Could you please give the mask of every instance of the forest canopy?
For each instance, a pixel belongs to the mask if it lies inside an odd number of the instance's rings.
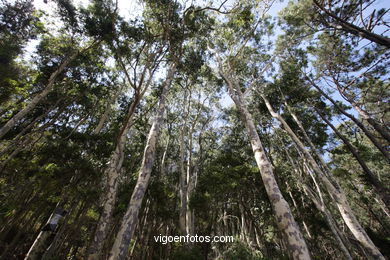
[[[279,259],[359,259],[384,260],[390,258],[390,72],[390,9],[385,0],[221,0],[217,1],[189,0],[73,0],[0,0],[0,259],[141,259],[175,259],[256,260]],[[213,239],[202,242],[163,240],[173,236],[232,238],[226,241]]]

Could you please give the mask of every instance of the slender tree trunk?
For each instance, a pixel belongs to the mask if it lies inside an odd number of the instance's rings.
[[[351,260],[353,259],[343,241],[340,236],[340,232],[337,227],[330,212],[326,209],[325,205],[320,202],[316,197],[312,191],[306,186],[305,186],[304,190],[308,196],[313,202],[317,209],[321,212],[322,212],[328,225],[336,240],[337,241],[340,248],[344,255],[345,259]]]
[[[263,94],[262,97],[272,117],[276,118],[283,126],[287,132],[294,141],[298,146],[298,147],[308,160],[312,166],[314,171],[323,183],[327,189],[329,193],[335,201],[342,216],[345,222],[355,237],[360,243],[370,256],[373,259],[377,259],[386,260],[381,253],[376,247],[367,234],[356,218],[354,214],[340,185],[334,180],[331,182],[324,172],[320,168],[315,160],[311,155],[306,149],[304,145],[295,134],[283,118],[277,113],[273,109],[267,98]]]
[[[289,112],[292,117],[302,132],[304,136],[305,141],[307,142],[314,153],[315,153],[316,157],[321,163],[325,170],[330,170],[326,163],[323,159],[322,157],[308,135],[302,123],[298,118],[296,114],[292,111],[291,107],[289,106],[285,97],[282,92],[282,96],[284,100],[285,105]]]
[[[188,178],[185,163],[185,157],[186,147],[185,138],[186,134],[189,135],[189,133],[186,133],[189,113],[190,113],[191,93],[189,94],[185,92],[183,108],[187,111],[183,116],[183,123],[180,130],[180,165],[179,188],[180,203],[179,214],[179,225],[180,231],[182,235],[186,235],[188,231],[187,229],[188,223],[187,215],[188,195],[187,197],[189,185]],[[187,163],[188,165],[188,160]]]
[[[315,88],[327,99],[332,103],[337,110],[350,119],[361,129],[370,140],[378,149],[385,157],[388,161],[389,163],[390,161],[390,155],[378,141],[374,136],[357,118],[352,115],[348,113],[335,102],[337,101],[334,100],[328,95],[316,84],[307,77],[306,77]]]
[[[63,234],[66,233],[66,232],[69,226],[69,221],[75,209],[77,204],[73,207],[72,207],[70,211],[65,218],[59,230],[57,231],[53,240],[46,250],[42,256],[42,260],[48,260],[52,259],[56,252],[59,248],[61,244],[65,241],[66,235]],[[73,222],[76,227],[76,231],[78,226],[79,228],[81,223],[80,219],[80,216],[86,211],[87,207],[87,206],[86,202],[82,202],[78,209],[75,217]]]
[[[127,139],[127,135],[129,131],[135,110],[141,98],[137,91],[134,95],[135,97],[129,108],[124,124],[118,136],[115,149],[111,156],[108,167],[106,168],[105,173],[107,179],[106,190],[105,194],[103,194],[103,211],[100,217],[90,249],[88,259],[93,260],[98,259],[102,251],[112,220],[112,215],[115,205],[118,188],[118,184],[119,172],[122,166],[124,154],[124,150]]]
[[[166,156],[168,151],[170,140],[170,135],[169,133],[166,145],[164,149],[163,155],[161,161],[161,172],[160,170],[161,174],[161,177],[164,178],[166,173]]]
[[[288,188],[288,192],[289,196],[291,199],[296,210],[299,211],[298,206],[294,197],[289,187],[289,185],[287,181],[286,184]],[[313,235],[311,235],[309,230],[304,220],[302,220],[302,223],[306,232],[307,235],[311,240],[312,236]]]
[[[40,101],[44,98],[50,93],[54,86],[54,84],[57,78],[66,68],[77,56],[80,52],[75,52],[66,58],[55,71],[51,74],[47,85],[42,92],[38,94],[28,103],[26,107],[21,110],[8,121],[0,130],[0,139],[4,137],[4,135],[8,133],[22,118],[33,110]]]
[[[186,181],[187,179],[186,201],[186,234],[194,235],[194,217],[193,210],[191,210],[190,205],[190,200],[192,195],[195,188],[195,178],[192,165],[192,160],[193,132],[193,127],[192,127],[188,134],[188,140],[189,138],[188,147],[187,172]]]
[[[186,214],[187,196],[187,192],[188,186],[187,186],[185,166],[184,167],[185,161],[185,149],[184,134],[184,130],[185,126],[181,129],[180,134],[180,175],[179,180],[180,184],[179,186],[180,190],[179,191],[180,199],[179,220],[179,225],[181,234],[186,235]]]
[[[355,102],[349,98],[349,100],[353,107],[358,111],[359,115],[369,123],[385,140],[390,143],[390,135],[389,130],[377,123],[375,119],[371,117],[368,113],[355,103],[357,102]]]
[[[365,173],[367,180],[371,183],[379,197],[380,197],[386,206],[388,208],[389,208],[390,202],[390,196],[388,190],[368,167],[365,162],[361,157],[358,152],[352,145],[345,136],[343,136],[331,122],[316,108],[314,108],[318,114],[324,121],[334,132],[343,142],[347,148],[358,162],[361,167]]]
[[[262,179],[273,209],[279,230],[283,233],[284,238],[288,246],[288,249],[294,259],[306,260],[311,259],[306,243],[293,216],[290,208],[287,202],[284,198],[280,190],[273,173],[272,165],[267,157],[253,121],[252,116],[247,109],[242,99],[242,94],[238,86],[221,71],[220,72],[227,83],[229,89],[229,93],[236,105],[239,111],[248,133],[255,159],[259,168]]]
[[[147,188],[149,183],[150,177],[154,162],[156,145],[158,141],[160,129],[163,121],[163,117],[165,109],[165,100],[176,70],[176,64],[172,64],[168,72],[167,78],[163,86],[163,89],[160,97],[160,101],[156,116],[149,132],[148,139],[145,147],[144,154],[137,182],[132,194],[128,207],[117,235],[110,253],[109,259],[115,260],[120,259],[125,259],[128,254],[128,248],[137,224],[139,211]]]
[[[349,93],[345,90],[335,78],[334,82],[338,90],[342,96],[343,97],[351,104],[361,117],[365,120],[389,143],[390,143],[390,135],[389,130],[377,123],[375,119],[366,111],[360,107],[360,106]]]
[[[311,170],[305,162],[304,163],[307,169],[307,173],[311,178],[314,183],[317,193],[317,197],[314,193],[308,186],[304,184],[305,182],[302,177],[302,171],[294,161],[287,150],[285,150],[287,157],[294,169],[298,178],[298,182],[302,188],[304,192],[313,202],[318,210],[323,213],[328,225],[330,228],[334,236],[339,244],[340,248],[344,255],[346,259],[353,259],[350,254],[350,251],[352,247],[348,240],[344,235],[338,228],[336,222],[329,211],[326,207],[320,187],[316,179]],[[302,196],[302,204],[303,202],[303,198]]]

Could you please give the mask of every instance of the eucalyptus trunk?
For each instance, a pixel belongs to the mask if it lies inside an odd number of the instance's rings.
[[[309,161],[312,166],[315,173],[325,186],[330,195],[337,205],[340,213],[346,224],[356,239],[360,244],[364,248],[371,259],[376,259],[385,260],[382,254],[374,244],[358,221],[355,215],[350,207],[344,192],[339,184],[332,177],[330,180],[330,176],[323,172],[315,160],[308,151],[300,140],[282,117],[277,113],[273,109],[267,98],[263,95],[261,95],[272,117],[276,118],[283,126],[289,135],[294,141],[307,160]]]
[[[390,143],[390,134],[387,128],[381,125],[365,110],[358,104],[355,100],[346,90],[336,79],[334,79],[334,83],[335,83],[338,90],[342,96],[343,97],[351,104],[361,117],[361,118],[365,120],[389,143]]]
[[[390,156],[386,149],[382,146],[374,135],[364,126],[362,122],[361,122],[354,116],[345,111],[335,100],[328,95],[316,84],[307,77],[306,77],[317,90],[327,99],[332,103],[337,110],[350,119],[364,132],[367,137],[378,149],[385,157],[390,163]]]
[[[388,189],[387,189],[377,177],[369,168],[363,159],[358,152],[345,136],[342,135],[337,129],[319,110],[315,108],[315,109],[318,114],[324,121],[334,132],[343,142],[348,150],[349,150],[355,159],[356,159],[363,170],[365,174],[366,179],[370,182],[376,192],[386,206],[388,208],[389,208],[390,202],[390,197]]]
[[[220,72],[229,87],[229,93],[239,111],[248,133],[255,159],[259,169],[266,191],[271,203],[275,216],[278,228],[282,232],[289,251],[293,258],[297,260],[306,260],[311,259],[308,248],[301,232],[293,216],[290,208],[288,204],[280,190],[273,173],[273,169],[264,149],[258,134],[252,117],[242,99],[242,93],[238,85],[234,80],[229,78],[226,74],[221,71]]]
[[[193,167],[192,162],[193,137],[193,128],[192,126],[188,134],[188,140],[189,138],[188,147],[188,153],[186,177],[187,188],[186,191],[186,234],[193,235],[194,235],[194,213],[192,209],[190,207],[190,200],[195,188],[195,178],[196,178]]]
[[[180,132],[180,166],[179,187],[180,204],[179,213],[179,226],[181,234],[186,235],[186,215],[187,195],[187,190],[188,188],[186,179],[185,160],[185,152],[184,131],[184,127],[183,126]]]
[[[157,142],[158,142],[160,129],[163,122],[163,117],[165,109],[165,102],[167,93],[176,72],[176,66],[174,63],[169,69],[166,81],[164,83],[156,116],[150,130],[145,148],[142,162],[136,185],[134,189],[126,212],[124,216],[110,253],[109,259],[115,260],[118,259],[125,259],[128,254],[128,249],[135,230],[136,225],[138,221],[139,210],[140,210],[145,193],[148,186],[155,158],[155,150]]]
[[[341,238],[340,231],[337,227],[336,223],[333,218],[332,215],[326,207],[314,194],[307,186],[304,186],[304,188],[305,192],[312,201],[318,210],[323,213],[323,214],[328,225],[340,248],[344,255],[345,259],[351,260],[353,259],[347,247],[344,242],[345,240]]]
[[[115,149],[112,154],[107,168],[104,173],[107,179],[106,184],[106,190],[103,196],[103,210],[100,217],[90,249],[88,259],[93,260],[99,258],[110,229],[112,218],[118,190],[118,184],[119,172],[122,166],[124,155],[124,150],[127,139],[127,137],[135,110],[141,98],[138,92],[136,92],[135,97],[129,108],[123,127],[118,135]]]

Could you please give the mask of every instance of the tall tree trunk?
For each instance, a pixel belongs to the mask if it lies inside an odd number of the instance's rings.
[[[70,225],[75,225],[76,229],[74,230],[80,230],[76,227],[80,227],[81,224],[80,217],[83,214],[85,214],[87,208],[87,204],[84,200],[80,205],[75,215],[74,220],[72,224],[69,224],[69,220],[70,220],[73,213],[76,208],[77,204],[75,204],[65,218],[61,226],[57,232],[56,233],[54,238],[42,256],[42,260],[48,260],[53,259],[53,257],[57,251],[60,247],[60,246],[66,239],[66,234],[67,230]]]
[[[309,187],[305,186],[304,185],[304,190],[306,194],[312,201],[318,210],[323,213],[323,214],[328,225],[336,240],[337,241],[340,248],[344,255],[345,259],[351,260],[353,259],[349,252],[349,251],[346,246],[343,239],[341,238],[340,233],[334,220],[331,213],[329,211],[325,206],[314,194],[310,189]]]
[[[163,178],[164,178],[166,174],[166,158],[169,146],[170,140],[170,134],[168,134],[167,142],[166,143],[163,154],[161,161],[161,166],[160,164],[161,169],[160,171],[162,179]]]
[[[309,166],[305,162],[303,163],[307,170],[306,171],[311,178],[315,186],[317,193],[317,197],[314,193],[305,183],[304,179],[302,177],[302,171],[294,161],[291,156],[288,150],[285,150],[288,159],[293,167],[294,171],[295,171],[298,178],[299,188],[303,190],[304,194],[306,194],[312,201],[315,205],[318,210],[323,213],[328,225],[339,244],[340,248],[344,255],[346,259],[353,259],[350,254],[350,251],[352,247],[351,245],[343,233],[338,228],[335,220],[330,212],[326,207],[320,187],[318,183]],[[301,153],[300,156],[304,156]],[[302,204],[303,202],[303,196],[302,198]]]
[[[188,145],[188,152],[186,182],[187,182],[186,197],[186,234],[194,235],[194,214],[190,207],[190,200],[192,195],[195,188],[195,175],[193,169],[192,160],[193,138],[193,128],[192,126],[188,134],[188,140],[189,138]]]
[[[65,59],[60,65],[50,76],[48,83],[42,92],[34,96],[34,97],[27,105],[10,119],[7,122],[0,130],[0,139],[4,137],[22,118],[33,110],[39,102],[49,94],[53,88],[55,82],[57,78],[66,68],[77,56],[80,52],[75,52],[69,56],[65,58]]]
[[[370,140],[378,149],[385,157],[390,163],[390,156],[388,152],[386,150],[378,141],[370,131],[355,117],[351,114],[347,113],[343,108],[339,106],[335,100],[334,100],[321,89],[318,85],[313,82],[310,78],[306,77],[307,81],[308,79],[312,85],[313,86],[327,99],[332,103],[337,110],[350,119],[361,129]]]
[[[365,176],[370,183],[371,183],[374,188],[374,189],[386,206],[388,208],[389,208],[390,202],[390,197],[388,189],[386,188],[376,176],[368,167],[365,162],[361,157],[357,150],[355,149],[345,136],[343,136],[331,122],[316,108],[314,108],[318,114],[324,121],[334,132],[343,142],[348,150],[350,151],[353,156],[358,162],[361,167],[365,173]]]
[[[327,176],[321,169],[315,160],[307,150],[304,145],[281,116],[273,110],[273,109],[267,98],[263,95],[261,95],[272,117],[276,118],[283,126],[287,132],[297,145],[298,147],[312,166],[314,171],[319,178],[325,186],[331,196],[335,201],[342,216],[345,222],[352,233],[369,255],[372,259],[376,259],[385,260],[385,259],[381,253],[376,247],[367,234],[356,218],[354,214],[340,185],[333,179],[329,180],[330,176]]]
[[[283,93],[281,93],[284,100],[284,103],[287,109],[294,120],[295,121],[302,132],[304,136],[305,141],[307,142],[312,150],[316,156],[316,157],[321,163],[325,170],[329,170],[329,168],[318,151],[314,144],[311,140],[306,131],[302,123],[298,118],[296,114],[294,113],[292,109],[288,104],[286,99]]]
[[[383,127],[379,124],[376,121],[368,112],[361,108],[361,107],[355,100],[337,80],[337,79],[333,78],[333,80],[336,86],[342,97],[348,101],[351,104],[361,117],[361,118],[365,120],[389,143],[390,143],[390,134],[387,128]]]
[[[272,165],[267,157],[253,121],[252,116],[247,109],[242,99],[242,93],[236,83],[220,70],[220,72],[229,87],[229,95],[231,96],[239,111],[248,133],[255,159],[260,171],[261,176],[268,196],[270,200],[275,216],[278,228],[283,234],[285,240],[288,246],[288,249],[294,259],[306,260],[311,259],[306,243],[293,216],[290,208],[287,202],[284,198],[280,190],[273,173]]]
[[[130,106],[123,126],[118,136],[115,149],[110,158],[109,164],[104,173],[107,179],[106,186],[106,190],[103,196],[103,211],[100,217],[90,249],[88,259],[93,260],[98,259],[102,251],[112,220],[112,215],[115,205],[118,188],[118,184],[119,172],[122,166],[124,155],[124,150],[127,139],[127,135],[129,131],[134,113],[136,108],[139,103],[141,98],[137,90],[134,95],[134,99]]]
[[[180,132],[180,161],[179,192],[180,198],[179,219],[179,226],[181,234],[186,235],[186,216],[187,196],[187,188],[188,190],[187,182],[185,166],[185,149],[184,132],[185,126],[183,126]]]
[[[154,162],[156,145],[158,141],[160,129],[163,121],[163,117],[165,109],[165,100],[176,70],[176,64],[172,64],[169,69],[166,81],[164,83],[156,116],[150,129],[139,174],[136,185],[134,189],[126,212],[110,253],[109,259],[115,260],[120,259],[126,259],[128,252],[128,248],[137,224],[139,211],[141,207],[144,196],[149,183],[150,177]]]

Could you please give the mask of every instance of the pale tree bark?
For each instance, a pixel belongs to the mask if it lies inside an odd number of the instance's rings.
[[[21,110],[10,119],[7,122],[0,130],[0,139],[4,137],[15,125],[29,113],[51,92],[54,87],[54,84],[57,78],[80,53],[85,51],[95,46],[98,42],[93,42],[92,44],[85,48],[81,51],[77,51],[71,54],[67,57],[64,60],[54,72],[50,76],[47,84],[45,88],[41,92],[34,96],[34,98]]]
[[[161,53],[161,49],[149,56],[151,63],[147,64],[143,69],[140,77],[139,82],[133,82],[124,65],[120,58],[117,58],[119,63],[120,63],[129,83],[134,88],[134,95],[133,100],[129,107],[126,117],[124,120],[123,125],[117,137],[115,149],[111,155],[108,165],[104,172],[107,179],[106,182],[106,190],[102,195],[103,209],[97,225],[93,240],[90,246],[88,260],[94,260],[99,258],[101,253],[107,236],[108,236],[112,220],[112,214],[114,210],[118,189],[118,183],[119,173],[123,163],[125,145],[127,140],[127,136],[131,127],[134,114],[137,107],[152,81],[157,62],[155,60],[156,56],[158,57]],[[144,79],[148,76],[147,80]]]
[[[290,185],[289,185],[287,181],[284,183],[286,184],[289,196],[292,201],[294,206],[297,211],[299,211],[297,203],[291,191]],[[303,219],[302,221],[302,225],[303,225],[307,235],[311,240],[312,236],[307,226],[307,225]]]
[[[67,214],[61,226],[57,232],[53,240],[46,250],[42,256],[42,260],[49,260],[53,259],[53,257],[60,248],[61,245],[65,242],[68,235],[67,228],[68,230],[69,225],[70,225],[77,223],[75,231],[80,229],[76,228],[81,226],[81,216],[85,216],[87,209],[88,209],[86,201],[82,202],[78,208],[74,218],[73,219],[73,223],[69,224],[69,220],[71,219],[72,214],[76,209],[77,204],[71,208],[70,212],[68,213]]]
[[[193,225],[194,223],[193,215],[193,211],[190,208],[190,199],[195,187],[195,181],[194,183],[195,178],[192,167],[192,154],[193,130],[192,127],[188,134],[188,140],[189,138],[188,147],[188,155],[187,162],[186,181],[187,185],[186,196],[186,234],[194,235]]]
[[[171,136],[169,132],[168,135],[166,143],[163,154],[161,161],[161,177],[163,177],[164,178],[166,174],[165,171],[166,173],[166,158],[169,146],[170,140],[170,138]]]
[[[328,95],[316,84],[308,77],[305,78],[312,84],[313,88],[314,87],[328,100],[332,103],[337,110],[350,119],[364,132],[367,137],[378,149],[385,157],[390,163],[390,156],[389,154],[384,147],[380,144],[376,138],[359,120],[351,114],[347,112],[337,104],[338,103],[334,100]]]
[[[305,193],[315,205],[318,210],[324,215],[326,221],[340,248],[344,255],[345,259],[351,260],[353,259],[350,252],[351,245],[343,233],[338,228],[335,220],[330,212],[326,207],[320,187],[316,179],[311,170],[305,162],[303,163],[307,170],[307,175],[309,175],[315,185],[316,191],[317,191],[317,195],[306,185],[304,180],[302,176],[302,169],[295,163],[290,154],[288,150],[285,150],[286,155],[294,170],[298,179],[299,188],[304,191],[304,195]],[[299,152],[300,156],[303,155]],[[284,147],[287,145],[283,145]]]
[[[344,255],[345,259],[351,260],[353,259],[343,240],[340,235],[340,230],[338,230],[337,226],[332,216],[332,215],[322,202],[318,199],[307,185],[304,185],[304,190],[306,194],[312,201],[318,210],[323,213],[324,217],[340,248]]]
[[[345,136],[343,136],[331,122],[316,108],[314,107],[317,113],[324,121],[334,132],[343,142],[348,150],[349,150],[355,159],[356,159],[363,170],[367,179],[371,184],[378,195],[386,206],[388,208],[389,208],[390,202],[390,197],[388,189],[385,187],[377,177],[369,168],[363,159],[355,148],[348,140]]]
[[[190,111],[191,101],[191,92],[187,94],[187,89],[185,92],[184,99],[183,108],[185,108],[185,113],[183,116],[183,122],[180,131],[180,165],[179,188],[180,203],[179,214],[179,226],[181,234],[186,235],[188,231],[187,229],[188,225],[187,220],[188,222],[187,207],[189,199],[187,195],[188,193],[188,168],[186,172],[186,162],[185,154],[187,149],[186,146],[185,137],[188,135],[187,130],[188,119]],[[187,163],[188,164],[189,157]]]
[[[25,260],[29,260],[38,259],[43,252],[44,252],[46,248],[46,244],[47,240],[54,231],[56,230],[58,222],[60,221],[60,219],[64,217],[66,213],[66,211],[61,208],[57,207],[53,212],[49,218],[49,219],[46,225],[44,226],[26,255]]]
[[[378,249],[374,244],[358,221],[351,208],[350,207],[344,192],[341,187],[337,182],[327,174],[323,172],[315,160],[308,151],[300,140],[282,117],[277,113],[273,109],[267,98],[263,95],[261,95],[272,117],[276,118],[282,125],[301,151],[312,166],[314,171],[318,177],[325,186],[327,190],[336,203],[340,213],[346,224],[354,236],[359,242],[361,246],[365,249],[366,253],[373,259],[379,259],[383,260],[385,259],[381,253]]]
[[[264,149],[255,127],[252,116],[247,109],[242,98],[242,93],[237,82],[229,77],[220,69],[220,73],[228,85],[229,93],[239,111],[247,130],[256,162],[259,168],[260,172],[266,191],[271,203],[275,216],[278,228],[282,232],[289,251],[293,258],[294,259],[306,260],[311,259],[306,243],[293,216],[290,208],[287,202],[284,198],[280,190],[273,173],[272,165],[267,157]]]
[[[190,129],[188,133],[188,149],[187,168],[186,185],[187,183],[186,196],[186,234],[195,235],[194,225],[195,221],[194,216],[194,211],[190,207],[190,199],[196,187],[197,174],[197,170],[193,166],[193,137],[195,126],[197,123],[199,116],[199,110],[196,116],[191,125]]]
[[[296,114],[294,113],[292,109],[287,102],[287,101],[284,95],[280,89],[281,88],[279,88],[282,97],[284,101],[284,103],[288,111],[292,117],[294,121],[295,121],[302,132],[304,136],[305,141],[307,142],[312,150],[316,156],[316,157],[321,163],[321,164],[324,168],[325,169],[329,171],[330,170],[325,161],[324,161],[322,157],[308,135],[302,123],[298,118]]]
[[[148,186],[155,158],[155,150],[157,142],[158,142],[160,129],[163,121],[163,117],[165,109],[165,100],[176,70],[176,64],[172,64],[169,69],[166,80],[163,85],[163,89],[160,98],[160,102],[157,110],[157,114],[150,129],[144,152],[143,158],[136,185],[134,189],[126,212],[124,216],[110,253],[109,259],[115,260],[118,259],[123,259],[127,258],[129,245],[134,233],[136,225],[138,221],[138,216],[146,190]]]
[[[194,226],[195,218],[194,211],[190,207],[190,199],[196,187],[197,171],[193,166],[193,137],[200,115],[200,110],[207,98],[207,96],[202,104],[198,103],[195,117],[191,121],[190,127],[188,124],[192,102],[192,92],[190,88],[189,93],[186,92],[184,105],[186,108],[186,112],[183,118],[183,124],[180,133],[180,160],[181,158],[180,167],[181,171],[180,180],[180,209],[179,224],[182,234],[187,235],[185,234],[195,235],[195,230]],[[201,96],[199,91],[198,101],[200,101]],[[185,154],[187,151],[187,158],[185,158]]]
[[[185,165],[185,149],[184,132],[185,127],[184,125],[180,131],[180,163],[179,190],[180,199],[179,220],[179,226],[181,234],[185,235],[186,233],[186,216],[187,194],[187,187]]]
[[[317,113],[324,121],[335,133],[344,143],[348,149],[358,162],[367,176],[367,178],[372,185],[379,196],[385,204],[387,208],[389,207],[390,197],[388,191],[376,176],[368,167],[363,159],[362,159],[357,151],[350,143],[333,125],[330,121],[326,119],[322,113],[315,107],[314,108]],[[330,170],[320,154],[318,152],[315,146],[308,135],[302,123],[292,109],[288,104],[282,92],[281,94],[285,105],[290,114],[301,130],[307,143],[311,146],[310,147],[326,170]]]
[[[127,137],[135,110],[140,100],[140,98],[136,92],[136,96],[129,108],[126,120],[123,127],[118,136],[116,146],[108,165],[104,173],[107,179],[106,190],[103,196],[103,209],[99,219],[93,240],[90,249],[88,259],[92,260],[97,259],[102,251],[112,220],[112,215],[115,205],[118,188],[118,184],[119,172],[122,166],[124,154],[124,150],[127,138]]]

